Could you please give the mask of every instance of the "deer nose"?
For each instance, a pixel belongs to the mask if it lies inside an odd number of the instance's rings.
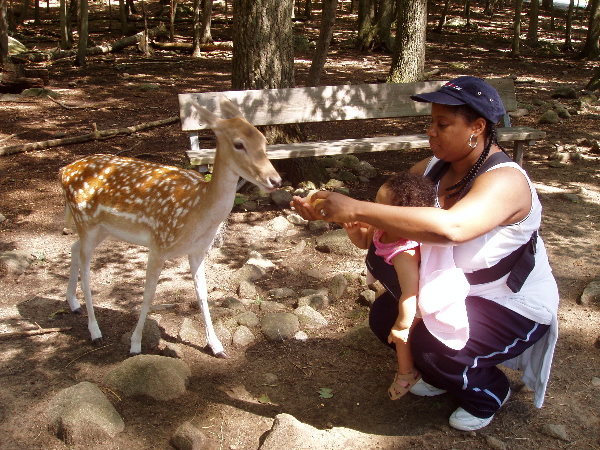
[[[276,189],[280,187],[281,185],[281,177],[279,176],[275,177],[269,177],[267,181],[268,181],[269,186],[274,189]]]

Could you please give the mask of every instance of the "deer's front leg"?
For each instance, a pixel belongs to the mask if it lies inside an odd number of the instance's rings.
[[[152,251],[150,251],[147,264],[145,285],[143,297],[143,302],[139,318],[131,337],[130,355],[134,356],[141,353],[141,345],[143,330],[146,318],[154,298],[156,289],[161,272],[164,265],[164,258],[159,258],[154,256]]]
[[[189,254],[189,258],[190,268],[193,278],[200,309],[204,320],[207,340],[208,345],[212,351],[213,355],[219,358],[228,358],[221,343],[215,333],[211,318],[207,300],[208,296],[206,282],[204,264],[204,253],[202,256]]]

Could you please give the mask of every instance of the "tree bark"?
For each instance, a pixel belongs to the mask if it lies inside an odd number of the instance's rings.
[[[295,86],[293,64],[294,60],[292,34],[292,0],[234,0],[232,79],[233,90],[256,89],[286,88]],[[293,183],[306,180],[321,182],[324,176],[314,158],[297,158],[277,162],[276,168],[286,174],[287,179]],[[298,126],[270,126],[261,128],[269,143],[277,143],[296,142],[302,140],[303,136]]]
[[[536,47],[539,45],[538,36],[539,12],[539,0],[531,0],[530,2],[529,25],[526,39],[528,44],[532,47]]]
[[[513,26],[513,39],[511,51],[512,56],[520,56],[520,43],[521,23],[521,19],[523,0],[515,0],[515,14]]]
[[[333,34],[338,0],[323,0],[321,27],[320,33],[315,52],[309,71],[308,77],[307,86],[318,86],[327,58],[328,50]]]
[[[86,66],[86,56],[88,37],[89,24],[88,19],[88,0],[80,0],[80,9],[79,32],[79,39],[76,60],[75,65],[82,67]]]
[[[376,47],[392,53],[394,44],[394,39],[391,34],[391,29],[394,16],[394,8],[395,0],[380,0],[376,15],[376,26],[377,38]]]
[[[437,27],[435,31],[438,33],[442,33],[443,31],[443,26],[445,25],[447,16],[449,9],[450,4],[450,0],[445,0],[445,3],[444,8]]]
[[[281,88],[294,86],[294,60],[292,34],[291,10],[292,4],[291,0],[234,0],[232,79],[233,90]]]
[[[375,15],[375,0],[359,0],[358,5],[358,33],[356,47],[360,50],[367,50],[373,47],[374,43],[374,38],[376,35],[376,28],[374,23]]]
[[[72,48],[72,37],[70,32],[70,28],[69,19],[70,21],[69,13],[68,4],[67,0],[60,0],[59,4],[60,38],[60,48],[64,50]]]
[[[9,58],[8,55],[8,33],[7,10],[7,0],[0,0],[0,72],[4,66],[7,62]]]
[[[597,59],[600,55],[599,39],[600,37],[600,0],[592,0],[587,6],[590,8],[587,37],[583,48],[579,56],[580,58]]]
[[[391,69],[388,78],[388,82],[394,82],[398,83],[419,81],[423,79],[425,59],[425,53],[427,18],[427,0],[398,0],[396,22],[397,26],[395,43]]]
[[[565,41],[562,48],[563,51],[573,51],[574,49],[572,42],[572,26],[573,22],[574,2],[576,0],[570,0],[569,7],[566,20],[565,37]]]

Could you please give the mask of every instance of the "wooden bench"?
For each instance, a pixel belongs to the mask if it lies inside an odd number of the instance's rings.
[[[192,165],[203,165],[213,163],[215,149],[201,149],[197,133],[207,127],[200,121],[196,109],[191,106],[192,99],[210,110],[217,111],[219,96],[223,94],[239,106],[248,121],[254,125],[273,125],[356,120],[426,116],[430,114],[431,104],[415,102],[409,98],[412,94],[435,91],[446,81],[429,81],[413,83],[393,83],[329,86],[318,87],[194,93],[179,94],[180,114],[182,130],[190,133],[191,149],[187,152]],[[327,141],[312,141],[299,143],[268,145],[269,159],[277,159],[424,148],[430,147],[427,134],[401,134],[397,135]],[[511,127],[510,118],[507,113],[498,129],[498,140],[502,143],[513,142],[513,159],[522,166],[524,147],[546,136],[546,132],[527,127]],[[508,112],[518,110],[513,80],[508,78],[487,79],[498,91]]]

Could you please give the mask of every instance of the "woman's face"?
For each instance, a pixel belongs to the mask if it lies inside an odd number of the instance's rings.
[[[438,158],[445,161],[450,162],[458,161],[468,155],[473,149],[468,146],[471,135],[475,130],[477,121],[470,125],[461,114],[456,113],[455,108],[445,105],[433,103],[431,115],[432,122],[427,131],[429,137],[430,145],[434,155]]]

